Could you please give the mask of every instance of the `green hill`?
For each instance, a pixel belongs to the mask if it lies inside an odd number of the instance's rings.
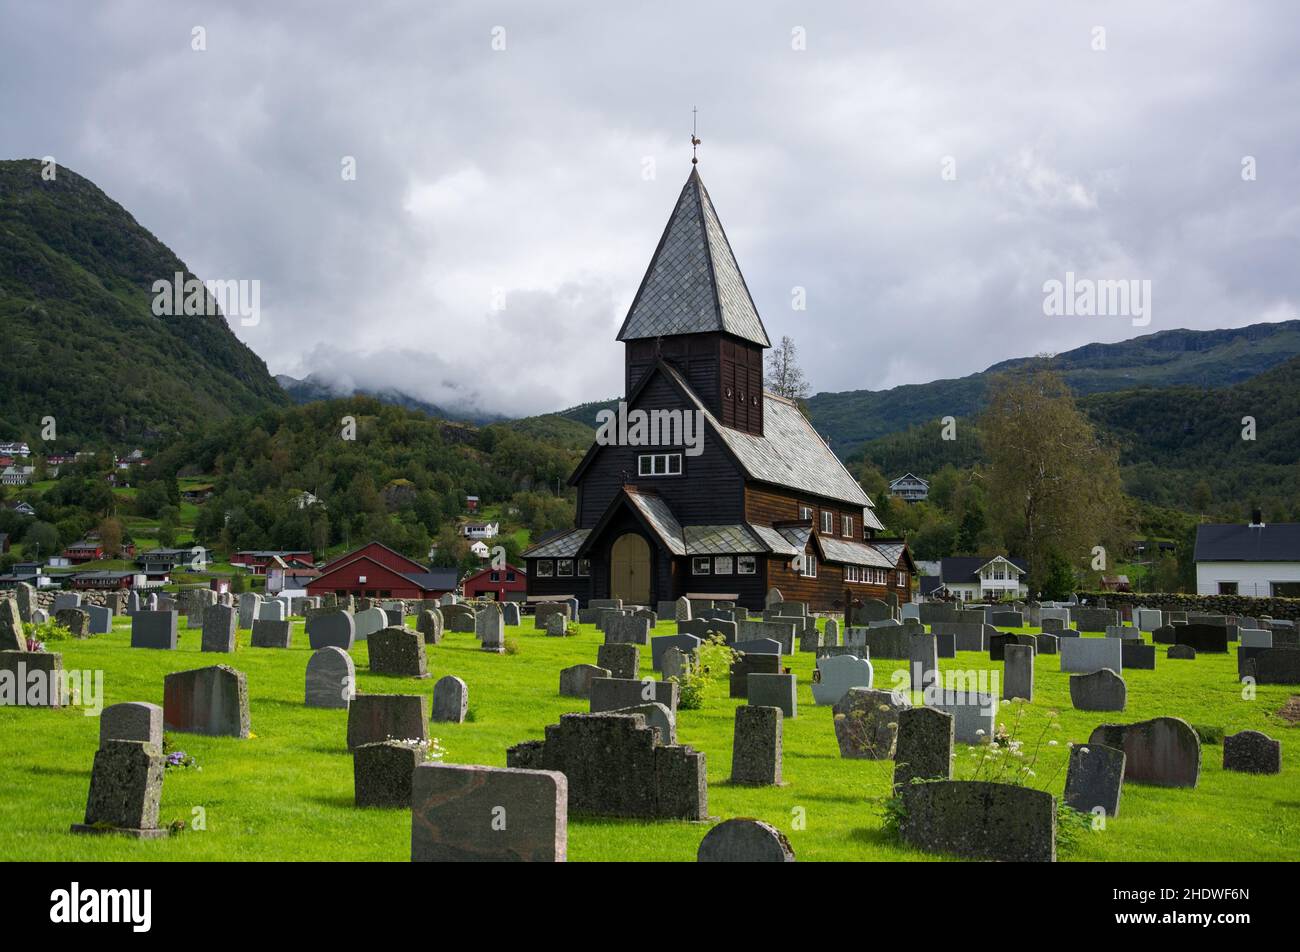
[[[289,402],[258,356],[236,338],[222,316],[157,317],[152,313],[153,283],[180,273],[193,278],[185,264],[119,205],[88,180],[67,168],[58,168],[55,181],[44,181],[39,160],[0,161],[0,331],[6,358],[0,362],[0,438],[23,439],[38,446],[42,417],[55,417],[59,447],[77,448],[86,441],[158,442],[205,418],[248,413]]]
[[[1111,344],[1094,343],[1047,358],[1026,357],[1002,362],[982,372],[965,377],[897,387],[882,391],[854,391],[817,393],[807,401],[812,420],[841,456],[851,456],[865,442],[946,416],[965,417],[981,409],[989,379],[997,373],[1040,361],[1060,373],[1077,395],[1147,388],[1187,387],[1220,388],[1247,380],[1300,354],[1300,320],[1213,331],[1170,330]]]

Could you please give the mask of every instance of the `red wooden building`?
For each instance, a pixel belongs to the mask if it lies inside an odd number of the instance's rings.
[[[62,553],[72,564],[77,564],[103,559],[103,548],[101,542],[90,540],[83,540],[68,545]]]
[[[377,542],[372,542],[327,563],[320,571],[320,575],[306,584],[307,595],[335,594],[385,598],[431,599],[456,590],[459,570],[452,568],[431,568],[424,566]]]
[[[527,575],[524,570],[513,565],[508,564],[501,568],[485,568],[467,577],[462,584],[463,593],[466,598],[482,598],[500,601],[522,601],[526,598]]]

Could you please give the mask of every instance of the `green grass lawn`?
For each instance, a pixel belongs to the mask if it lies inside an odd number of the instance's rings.
[[[310,650],[298,621],[292,650],[250,649],[245,631],[235,656],[201,655],[198,631],[183,631],[178,652],[129,649],[129,627],[120,619],[112,635],[55,644],[68,669],[103,669],[105,704],[138,699],[161,704],[164,674],[226,661],[248,675],[253,737],[245,741],[170,733],[171,745],[195,756],[202,770],[167,771],[160,822],[191,819],[197,806],[206,811],[206,831],[187,830],[160,843],[71,836],[67,827],[82,820],[99,721],[80,710],[0,709],[0,790],[0,860],[408,860],[410,811],[353,808],[352,764],[345,745],[346,712],[304,708],[304,673]],[[1233,654],[1170,662],[1159,645],[1156,671],[1126,671],[1130,708],[1119,716],[1077,712],[1069,705],[1068,676],[1059,672],[1059,656],[1041,655],[1036,662],[1036,699],[1024,707],[1019,734],[1029,751],[1048,728],[1036,762],[1034,784],[1061,794],[1068,741],[1084,741],[1097,723],[1173,715],[1230,732],[1252,727],[1282,739],[1284,772],[1273,778],[1223,772],[1221,747],[1204,745],[1200,787],[1192,791],[1125,785],[1119,814],[1103,831],[1088,833],[1062,860],[1300,860],[1300,765],[1292,742],[1296,730],[1276,715],[1291,693],[1287,687],[1263,687],[1255,700],[1242,700]],[[784,722],[784,787],[756,789],[728,785],[734,711],[723,680],[703,710],[678,712],[679,740],[707,753],[710,813],[720,818],[755,815],[786,831],[800,860],[926,860],[939,859],[902,846],[883,830],[876,802],[889,792],[893,763],[840,759],[828,708],[813,705],[810,688],[813,656],[798,653],[788,662],[799,677],[799,717]],[[428,652],[432,679],[419,681],[370,675],[364,642],[353,649],[361,692],[431,694],[434,680],[448,673],[463,677],[470,690],[470,720],[461,725],[431,724],[450,761],[504,766],[507,746],[541,736],[565,712],[587,710],[585,701],[558,696],[558,671],[566,665],[594,661],[601,634],[584,624],[573,638],[553,639],[526,627],[506,631],[520,649],[514,656],[481,653],[472,634],[449,634]],[[707,825],[569,817],[570,860],[692,860]],[[1001,669],[983,653],[963,653],[940,668]],[[887,688],[902,662],[876,661],[876,685]],[[958,744],[957,776],[969,776],[978,757]],[[1005,707],[1000,721],[1014,723],[1016,708]],[[642,648],[644,675],[650,675],[649,648]],[[656,633],[674,633],[668,621]]]

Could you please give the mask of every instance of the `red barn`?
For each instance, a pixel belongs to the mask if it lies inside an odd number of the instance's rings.
[[[333,560],[320,570],[320,575],[307,583],[306,590],[311,597],[329,593],[370,597],[417,599],[433,599],[457,588],[458,572],[455,568],[428,568],[377,542],[373,542]]]
[[[527,578],[525,570],[508,564],[502,568],[485,568],[469,576],[463,583],[463,593],[466,598],[485,598],[500,601],[521,601],[525,600]]]

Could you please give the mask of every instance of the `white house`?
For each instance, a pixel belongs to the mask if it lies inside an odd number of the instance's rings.
[[[487,559],[490,555],[490,551],[486,544],[481,541],[476,541],[469,546],[470,551],[475,555],[481,559]]]
[[[496,537],[499,532],[499,523],[481,523],[473,522],[464,524],[462,531],[465,537],[472,539],[490,539]]]
[[[1222,594],[1266,597],[1300,597],[1300,523],[1265,524],[1257,510],[1250,524],[1207,524],[1198,526],[1194,552],[1198,595]]]
[[[0,474],[0,481],[5,485],[25,486],[30,483],[35,468],[31,466],[12,465],[5,468]]]
[[[926,500],[928,496],[929,482],[911,473],[907,473],[891,481],[889,485],[889,495],[902,499],[907,502],[916,502]]]
[[[945,591],[955,599],[970,602],[995,602],[1007,597],[1022,598],[1028,596],[1028,587],[1024,579],[1027,572],[1027,564],[1024,559],[996,556],[990,559],[982,557],[949,557],[941,560],[939,576],[922,576],[921,581],[921,595],[931,597],[941,597]]]

